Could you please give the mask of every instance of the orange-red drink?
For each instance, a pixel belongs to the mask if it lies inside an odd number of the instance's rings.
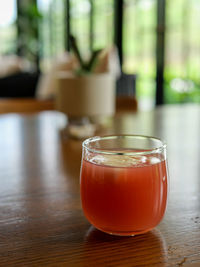
[[[81,192],[82,208],[87,219],[97,228],[107,233],[122,235],[133,235],[146,232],[155,227],[161,220],[165,212],[167,197],[167,174],[166,161],[163,155],[159,153],[147,153],[145,150],[143,156],[141,151],[137,154],[138,150],[134,152],[132,149],[133,155],[126,155],[126,150],[118,152],[114,154],[106,154],[88,153],[86,159],[83,156],[81,174]]]

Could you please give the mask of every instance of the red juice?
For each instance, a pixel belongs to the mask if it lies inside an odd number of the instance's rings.
[[[116,155],[117,161],[114,159],[113,163],[110,161],[112,156],[106,156],[95,157],[88,161],[83,158],[81,173],[81,192],[82,208],[87,219],[97,228],[107,233],[122,235],[133,235],[146,232],[155,227],[161,220],[165,212],[167,197],[167,174],[166,161],[158,154],[149,154],[151,155],[137,157],[121,156]]]

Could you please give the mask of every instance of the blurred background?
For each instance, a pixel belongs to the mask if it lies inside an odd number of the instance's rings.
[[[141,109],[150,109],[157,104],[200,102],[200,36],[199,32],[200,24],[200,0],[194,0],[7,0],[0,2],[0,97],[34,97],[40,73],[46,72],[51,68],[52,60],[64,52],[70,49],[69,34],[73,34],[77,39],[81,52],[86,54],[92,50],[106,47],[115,44],[118,48],[122,73],[129,74],[135,76],[134,91]],[[16,92],[12,84],[21,83],[21,92]]]

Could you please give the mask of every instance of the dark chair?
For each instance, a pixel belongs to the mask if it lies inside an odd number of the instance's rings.
[[[137,76],[133,74],[126,74],[122,73],[120,77],[117,81],[117,92],[116,105],[116,109],[118,112],[129,111],[136,111],[138,107],[138,105],[136,97],[136,80]]]
[[[39,77],[39,73],[20,72],[20,73],[15,74],[0,78],[0,97],[3,98],[20,98],[35,97],[36,89]]]

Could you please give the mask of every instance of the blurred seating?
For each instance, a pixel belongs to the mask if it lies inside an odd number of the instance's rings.
[[[39,75],[40,74],[35,71],[34,70],[34,66],[26,59],[22,57],[20,57],[16,55],[8,55],[4,56],[0,56],[0,97],[10,97],[14,98],[19,97],[34,97],[35,95],[36,86],[38,81]]]
[[[14,98],[20,98],[35,97],[36,89],[39,77],[39,73],[24,72],[20,72],[18,73],[12,74],[8,76],[0,78],[0,97],[7,98],[9,97]]]

